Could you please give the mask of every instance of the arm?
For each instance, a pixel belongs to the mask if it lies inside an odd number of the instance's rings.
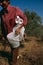
[[[16,34],[19,34],[20,32],[20,30],[23,26],[21,23],[16,30],[16,32],[15,30]]]
[[[16,29],[16,33],[18,33],[19,34],[21,27],[26,25],[27,23],[27,19],[23,12],[18,8],[16,8],[16,16],[18,16],[23,19],[23,23]]]
[[[23,12],[17,7],[16,8],[16,16],[18,16],[22,18],[23,20],[23,25],[26,25],[27,23],[27,18]]]

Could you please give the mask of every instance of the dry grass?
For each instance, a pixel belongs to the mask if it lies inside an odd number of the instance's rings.
[[[24,44],[24,47],[22,48],[20,47],[19,51],[19,55],[21,55],[17,61],[17,65],[43,65],[43,42],[39,40],[39,41],[36,40],[38,39],[34,37],[30,37],[27,43],[26,41]],[[5,58],[3,57],[1,57],[0,60],[0,64],[1,65],[9,65],[8,63],[8,59],[5,61]],[[10,50],[11,51],[10,47],[6,47],[9,49],[7,50],[6,48],[7,53],[8,52],[10,52],[8,50]],[[5,49],[4,48],[1,44],[0,45],[0,49],[1,47],[2,46],[2,49],[1,50]],[[4,62],[4,63],[2,64],[2,61]],[[4,60],[2,60],[1,60],[2,59],[4,59]],[[5,63],[6,63],[7,64],[3,64]]]

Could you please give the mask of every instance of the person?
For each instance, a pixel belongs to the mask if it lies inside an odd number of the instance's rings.
[[[15,20],[16,16],[18,16],[23,19],[23,23],[17,28],[15,32],[18,34],[20,33],[20,31],[21,27],[25,26],[27,23],[27,19],[23,12],[18,8],[20,7],[11,6],[10,4],[10,0],[0,0],[0,6],[4,9],[2,9],[0,14],[1,18],[1,25],[2,33],[3,37],[2,38],[3,40],[7,40],[7,35],[11,32],[12,32],[14,26],[16,25]],[[19,49],[19,44],[17,47],[13,47],[13,42],[12,44],[12,51],[13,55],[12,60],[12,65],[16,65],[18,53]],[[18,43],[17,42],[17,44],[18,44]]]
[[[14,49],[15,48],[21,45],[20,44],[20,43],[23,39],[24,34],[25,30],[24,26],[22,26],[19,32],[19,34],[16,33],[16,29],[20,27],[20,26],[23,22],[23,19],[18,16],[15,18],[15,23],[17,24],[13,27],[13,31],[8,34],[7,37],[8,41],[12,44],[13,44]]]

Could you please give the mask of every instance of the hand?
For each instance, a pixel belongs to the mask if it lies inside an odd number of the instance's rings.
[[[5,41],[5,39],[6,38],[2,37],[2,40]]]
[[[20,32],[20,29],[18,27],[15,32],[17,34],[21,33]]]
[[[20,29],[22,28],[23,24],[20,24],[16,30],[15,33],[18,34],[20,33]]]

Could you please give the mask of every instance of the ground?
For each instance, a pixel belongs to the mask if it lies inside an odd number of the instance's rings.
[[[19,58],[17,60],[17,65],[43,65],[43,40],[41,40],[35,37],[29,37],[28,40],[24,41],[24,47],[22,47],[24,48],[20,47],[19,52]],[[0,42],[0,51],[2,51],[2,52],[5,51],[9,53],[11,52],[11,50],[10,46],[9,46],[4,45],[3,47],[2,42]],[[0,65],[9,65],[8,58],[7,58],[4,56],[5,57],[1,56],[1,52],[0,53]]]

